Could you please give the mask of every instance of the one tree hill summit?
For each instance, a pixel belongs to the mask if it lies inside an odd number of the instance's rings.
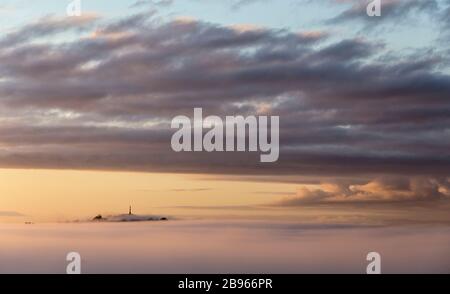
[[[168,219],[169,218],[163,216],[149,215],[141,215],[133,214],[132,212],[132,208],[130,205],[128,214],[112,215],[113,216],[104,217],[100,214],[96,216],[92,219],[92,221],[101,222],[134,222],[155,221],[167,221]]]

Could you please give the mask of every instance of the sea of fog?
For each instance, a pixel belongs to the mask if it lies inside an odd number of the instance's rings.
[[[77,252],[81,254],[82,273],[305,273],[366,273],[366,255],[373,250],[381,254],[382,273],[450,273],[450,226],[407,226],[379,227],[348,225],[307,224],[287,222],[236,220],[211,221],[205,220],[172,220],[163,222],[103,223],[15,224],[0,224],[0,273],[65,273],[67,264],[66,255],[70,252]]]

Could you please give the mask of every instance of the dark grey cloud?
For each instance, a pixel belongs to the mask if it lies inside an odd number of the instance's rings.
[[[348,8],[335,17],[327,21],[327,23],[332,24],[351,21],[361,21],[365,23],[369,23],[374,26],[395,22],[393,23],[403,22],[408,18],[416,18],[422,15],[431,15],[435,17],[439,16],[441,7],[438,0],[395,0],[381,1],[381,17],[369,17],[367,14],[367,5],[373,1],[369,0],[362,1],[360,0],[353,0],[341,1],[331,0],[333,2],[347,5]]]
[[[446,0],[442,5],[442,11],[439,17],[440,17],[441,22],[444,24],[444,28],[447,34],[449,34],[450,32],[450,17],[449,19],[450,11],[450,1],[448,0]]]
[[[397,175],[443,177],[450,175],[450,102],[450,78],[445,61],[450,57],[439,51],[430,51],[425,54],[408,54],[390,51],[387,46],[363,38],[331,40],[327,32],[294,32],[287,30],[218,25],[190,19],[178,19],[162,22],[149,13],[116,20],[89,22],[90,31],[84,31],[76,40],[57,43],[31,41],[69,30],[73,32],[73,25],[42,21],[25,26],[30,32],[23,36],[5,36],[0,41],[0,166],[121,170],[255,175],[318,176],[356,176]],[[192,115],[193,107],[203,107],[205,115],[253,115],[261,113],[280,116],[281,159],[275,164],[265,165],[259,163],[257,153],[173,153],[170,147],[170,120],[177,115]]]
[[[84,15],[76,18],[60,17],[49,15],[42,18],[35,22],[8,33],[0,40],[0,48],[17,45],[34,39],[52,35],[63,32],[66,32],[70,30],[81,31],[85,30],[92,26],[94,22],[98,19],[98,15],[85,13]]]

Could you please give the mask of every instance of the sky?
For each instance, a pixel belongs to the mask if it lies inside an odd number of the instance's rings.
[[[82,15],[74,18],[66,15],[67,0],[15,1],[0,0],[0,221],[64,221],[89,218],[93,215],[126,212],[131,203],[138,213],[164,213],[175,216],[263,217],[346,221],[447,223],[450,194],[450,41],[450,0],[383,0],[381,17],[367,17],[365,1],[347,0],[291,1],[253,0],[231,1],[208,0],[82,1]],[[171,119],[179,115],[192,116],[194,107],[202,107],[205,115],[275,115],[280,117],[280,159],[275,163],[261,163],[256,153],[175,153],[170,147]]]

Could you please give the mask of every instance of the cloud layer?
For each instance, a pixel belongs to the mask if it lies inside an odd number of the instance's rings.
[[[407,178],[391,178],[378,178],[363,184],[350,184],[346,183],[322,184],[321,188],[313,190],[305,188],[299,189],[296,196],[287,198],[277,204],[283,206],[296,206],[318,204],[347,204],[370,203],[400,203],[413,202],[418,203],[426,201],[429,202],[435,202],[450,199],[450,182],[446,179],[437,180],[431,178],[417,177],[409,179]]]
[[[362,38],[340,38],[327,31],[294,31],[240,25],[232,26],[219,25],[188,18],[162,20],[151,13],[143,13],[120,19],[103,19],[93,14],[78,19],[47,17],[18,28],[0,39],[0,167],[61,168],[242,174],[330,176],[334,175],[378,177],[383,175],[402,176],[425,176],[435,179],[444,179],[450,175],[450,78],[448,74],[449,48],[429,49],[413,52],[394,52],[386,44]],[[280,161],[272,165],[260,164],[256,154],[173,153],[170,147],[170,120],[177,115],[192,115],[193,107],[203,107],[205,115],[280,115]],[[305,192],[301,199],[329,199],[338,195],[321,192]],[[345,12],[334,20],[341,21],[352,15]],[[364,187],[359,187],[352,197],[365,193]],[[411,10],[419,4],[412,0]],[[392,6],[400,5],[400,1],[392,1]]]

